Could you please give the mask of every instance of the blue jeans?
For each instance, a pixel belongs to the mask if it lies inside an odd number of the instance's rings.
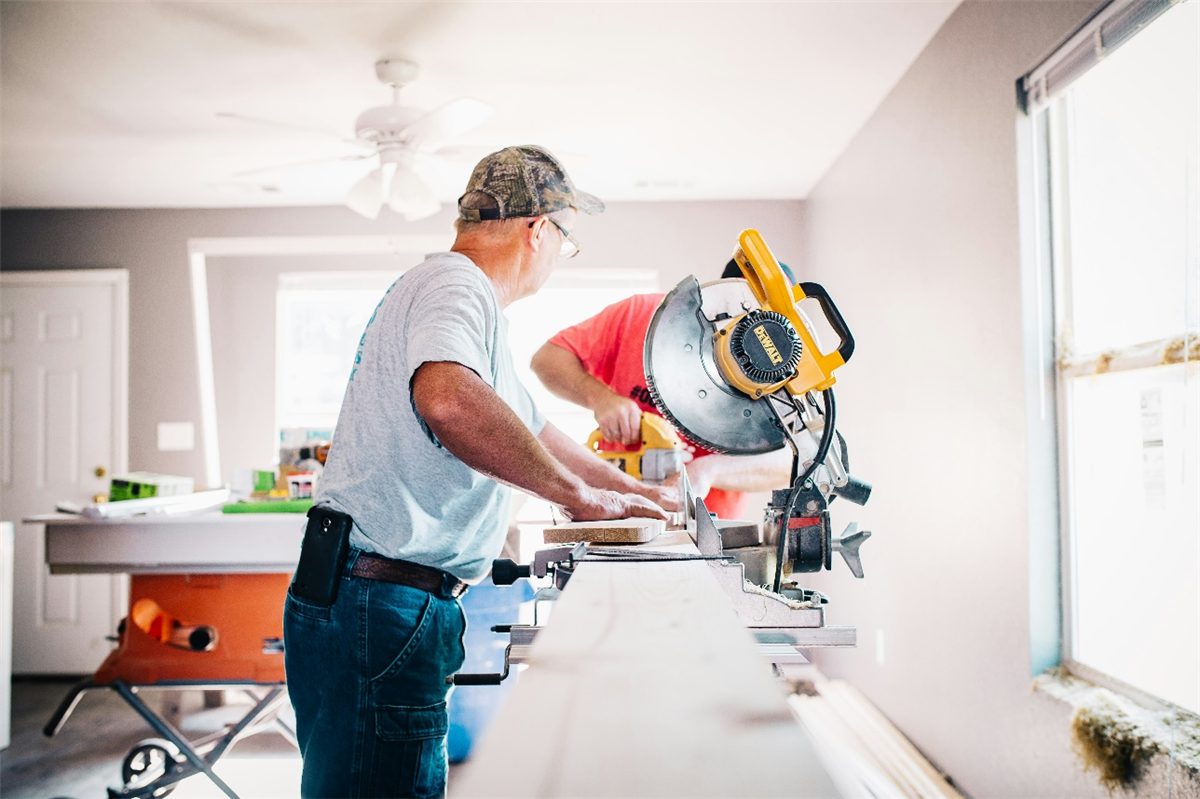
[[[294,597],[289,589],[284,608],[285,667],[290,697],[295,710],[297,739],[303,759],[301,794],[308,799],[319,797],[439,797],[445,794],[447,765],[445,742],[448,726],[446,677],[459,671],[464,661],[465,616],[458,600],[450,597],[448,584],[437,596],[415,588],[351,576],[350,572],[359,551],[351,550],[335,604],[323,608]]]

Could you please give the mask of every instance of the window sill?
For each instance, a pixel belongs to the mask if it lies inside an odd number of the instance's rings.
[[[1185,710],[1164,705],[1150,708],[1121,693],[1080,678],[1063,667],[1056,667],[1034,679],[1033,689],[1068,704],[1073,710],[1071,721],[1073,748],[1086,770],[1098,772],[1101,783],[1111,791],[1121,787],[1137,794],[1172,796],[1200,796],[1200,716]]]

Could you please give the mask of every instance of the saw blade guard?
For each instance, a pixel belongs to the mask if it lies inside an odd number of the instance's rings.
[[[744,280],[735,279],[716,281],[702,287],[696,277],[688,276],[666,295],[653,316],[647,332],[644,354],[647,384],[656,407],[690,442],[715,452],[733,454],[758,454],[777,450],[786,445],[785,436],[770,408],[731,387],[721,374],[714,350],[715,317],[745,314],[757,306]]]

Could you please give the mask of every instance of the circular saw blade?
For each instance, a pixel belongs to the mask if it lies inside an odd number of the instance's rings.
[[[785,446],[785,436],[767,402],[753,399],[727,384],[717,367],[713,345],[714,321],[718,314],[737,315],[759,307],[745,281],[736,279],[715,281],[702,287],[696,278],[689,276],[664,297],[652,319],[647,332],[644,354],[647,384],[656,406],[687,439],[714,452],[749,455],[773,451]]]

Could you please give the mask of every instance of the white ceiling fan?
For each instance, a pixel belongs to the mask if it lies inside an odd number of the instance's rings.
[[[419,157],[437,156],[439,145],[477,126],[495,113],[493,106],[471,98],[459,98],[429,113],[400,104],[400,90],[415,79],[419,70],[415,63],[402,59],[383,59],[374,64],[377,78],[393,90],[393,102],[389,105],[370,108],[359,115],[355,124],[355,139],[341,139],[365,149],[361,154],[324,158],[239,172],[236,177],[330,161],[356,161],[378,158],[378,166],[349,189],[344,201],[349,208],[368,218],[376,218],[384,204],[410,221],[432,216],[442,206],[433,190],[414,170],[414,161]],[[293,129],[314,130],[309,128],[225,112],[217,116]]]

